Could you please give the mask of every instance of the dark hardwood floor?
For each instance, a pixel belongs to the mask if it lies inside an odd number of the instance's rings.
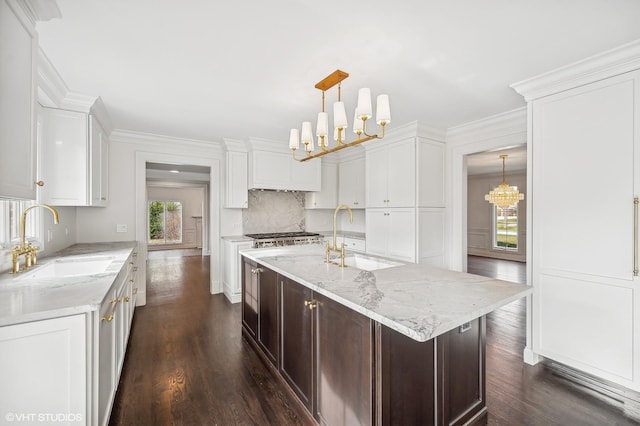
[[[147,305],[136,310],[127,354],[109,425],[289,425],[304,424],[304,419],[288,396],[240,334],[240,304],[230,305],[222,295],[210,295],[208,291],[209,257],[191,256],[187,257],[162,257],[149,260],[147,268]],[[488,424],[493,425],[638,425],[614,405],[580,390],[542,365],[531,367],[521,361],[525,341],[523,301],[518,301],[498,310],[487,318],[487,386]],[[505,279],[517,280],[520,275],[484,263],[481,258],[473,273],[488,275],[493,267]],[[510,265],[517,271],[522,265]]]

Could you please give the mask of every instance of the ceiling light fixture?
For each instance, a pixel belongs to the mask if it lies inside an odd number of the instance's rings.
[[[374,139],[383,139],[385,126],[391,121],[388,94],[378,95],[376,109],[376,122],[381,126],[381,133],[369,135],[366,131],[366,123],[372,116],[371,94],[369,88],[361,88],[358,93],[358,101],[354,116],[353,130],[357,137],[356,141],[346,142],[346,131],[348,124],[345,107],[341,99],[341,82],[350,75],[340,70],[336,70],[314,86],[322,92],[322,110],[318,114],[316,133],[321,151],[314,154],[314,140],[311,122],[303,122],[301,132],[297,129],[290,129],[289,147],[292,151],[294,160],[301,162],[320,157],[327,154]],[[325,111],[325,91],[338,84],[338,97],[333,106],[333,137],[337,144],[330,148],[328,140],[329,136],[329,124],[328,115]],[[306,157],[298,159],[295,154],[300,145],[300,140],[304,145]]]
[[[516,188],[508,185],[505,181],[505,160],[509,155],[503,154],[499,156],[502,160],[502,183],[487,194],[485,196],[485,200],[503,209],[515,205],[520,201],[524,199],[524,194],[519,192]]]

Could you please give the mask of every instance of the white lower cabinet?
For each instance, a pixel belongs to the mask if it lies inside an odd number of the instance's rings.
[[[71,316],[0,327],[0,368],[2,372],[2,380],[0,384],[0,411],[2,415],[2,423],[54,424],[93,424],[88,417],[87,408],[89,373],[90,362],[87,357],[87,317],[84,313]]]
[[[68,424],[107,425],[123,365],[133,313],[135,306],[132,296],[136,286],[135,279],[136,257],[134,253],[125,264],[104,299],[99,310],[74,315],[0,327],[0,367],[3,379],[0,383],[0,413],[11,421],[33,424]]]
[[[416,210],[412,208],[396,208],[392,209],[366,209],[366,253],[387,257],[410,262],[416,262]]]
[[[237,241],[223,240],[221,252],[223,256],[222,262],[224,266],[223,269],[223,291],[226,298],[232,303],[238,303],[241,301],[242,291],[241,281],[242,277],[241,270],[242,265],[239,250],[253,247],[253,241]]]

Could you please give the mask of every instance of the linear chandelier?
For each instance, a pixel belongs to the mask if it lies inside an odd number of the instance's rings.
[[[318,115],[316,130],[320,152],[314,153],[315,146],[311,122],[303,122],[301,130],[291,129],[290,133],[289,146],[295,160],[301,162],[320,157],[327,154],[374,139],[382,139],[384,135],[385,125],[391,122],[388,94],[378,95],[376,109],[376,121],[381,127],[381,134],[368,134],[366,128],[367,121],[372,117],[371,93],[369,88],[361,88],[358,93],[358,101],[354,116],[353,132],[358,136],[354,141],[346,142],[346,131],[348,125],[345,107],[341,99],[341,82],[350,75],[340,70],[336,70],[315,85],[316,88],[322,91],[322,108]],[[333,106],[333,138],[336,142],[335,146],[329,148],[329,123],[328,114],[325,110],[325,91],[338,84],[338,97]],[[300,146],[301,140],[304,145],[306,157],[300,159],[296,158],[296,151]]]
[[[503,209],[515,205],[520,201],[524,199],[524,194],[519,192],[516,188],[508,185],[505,181],[505,160],[509,155],[503,154],[499,156],[502,160],[502,183],[485,195],[485,200]]]

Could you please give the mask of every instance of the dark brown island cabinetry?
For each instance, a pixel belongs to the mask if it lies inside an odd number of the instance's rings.
[[[484,373],[485,321],[482,317],[428,341],[418,342],[252,260],[243,257],[243,334],[312,418],[321,425],[450,425],[484,424],[486,420]]]

